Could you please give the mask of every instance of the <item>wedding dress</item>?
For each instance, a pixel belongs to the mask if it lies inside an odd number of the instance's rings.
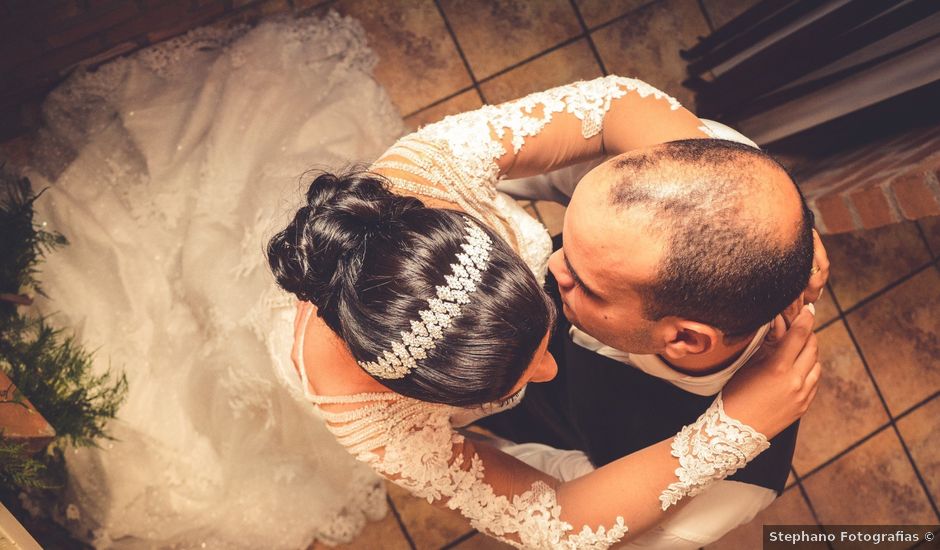
[[[101,548],[304,548],[315,539],[348,543],[367,521],[384,516],[387,506],[381,479],[347,454],[307,403],[296,400],[275,375],[288,369],[293,329],[294,301],[277,289],[265,262],[263,246],[303,200],[299,177],[307,168],[341,168],[351,162],[370,161],[404,132],[402,122],[382,89],[369,77],[374,61],[359,24],[331,13],[326,19],[271,20],[253,28],[203,28],[69,79],[49,96],[32,165],[23,168],[36,190],[49,189],[36,203],[38,220],[68,237],[71,244],[49,255],[41,281],[51,300],[38,304],[58,325],[76,330],[87,349],[95,350],[95,366],[126,371],[130,387],[128,399],[108,429],[116,440],[67,452],[69,528]]]

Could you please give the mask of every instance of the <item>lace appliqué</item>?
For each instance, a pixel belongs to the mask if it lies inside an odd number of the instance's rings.
[[[468,518],[473,527],[519,548],[550,549],[605,549],[620,540],[628,531],[621,516],[610,529],[585,527],[575,534],[571,525],[560,518],[561,510],[554,490],[543,482],[537,482],[520,494],[500,496],[484,478],[485,467],[479,455],[465,456],[455,449],[461,448],[465,438],[453,430],[452,417],[473,411],[443,405],[426,403],[393,394],[363,394],[344,398],[312,397],[317,404],[360,402],[363,407],[343,412],[321,411],[331,430],[351,453],[414,495],[431,503],[439,501]],[[513,406],[521,399],[521,393],[495,408],[501,409]],[[477,417],[494,412],[493,405],[480,407]]]
[[[521,99],[496,106],[488,105],[474,111],[447,117],[399,140],[372,168],[402,171],[435,185],[444,192],[447,200],[457,204],[467,212],[481,219],[507,239],[509,233],[504,229],[513,225],[492,206],[497,194],[495,188],[500,176],[496,160],[506,153],[501,140],[510,132],[514,152],[518,153],[527,138],[538,134],[552,120],[554,113],[567,112],[582,120],[582,135],[586,140],[602,132],[604,117],[613,101],[631,92],[667,101],[674,111],[680,108],[678,101],[650,85],[639,80],[611,75],[606,77],[572,84],[529,95]],[[428,186],[398,178],[390,178],[394,186],[441,199],[440,193],[424,193],[421,189]],[[407,162],[395,161],[394,156],[403,157]]]
[[[752,428],[726,415],[720,393],[715,401],[694,423],[683,428],[675,437],[672,444],[672,455],[679,459],[680,466],[675,472],[680,481],[670,484],[660,496],[663,511],[686,496],[694,496],[698,494],[713,482],[724,478],[732,474],[770,446],[766,437]]]

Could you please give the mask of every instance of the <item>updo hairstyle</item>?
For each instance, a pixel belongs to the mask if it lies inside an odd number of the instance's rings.
[[[391,194],[386,180],[377,174],[361,171],[338,175],[323,173],[316,177],[306,193],[307,204],[298,210],[289,224],[269,241],[267,258],[279,286],[303,300],[312,302],[326,325],[343,339],[357,361],[373,361],[402,337],[436,293],[435,287],[446,284],[445,278],[464,244],[468,219],[489,234],[493,244],[481,282],[425,359],[417,361],[417,367],[401,379],[375,379],[395,392],[424,401],[468,407],[505,398],[520,379],[554,320],[554,307],[524,262],[499,235],[464,212],[425,207],[419,199]]]

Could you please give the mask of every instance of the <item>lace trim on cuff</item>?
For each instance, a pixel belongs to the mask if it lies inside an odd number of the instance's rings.
[[[728,416],[724,410],[720,393],[715,401],[694,423],[683,428],[675,437],[672,444],[672,455],[679,459],[680,466],[675,473],[680,480],[669,485],[659,497],[664,511],[684,497],[697,495],[714,481],[723,479],[737,471],[771,445],[766,437],[752,428]]]

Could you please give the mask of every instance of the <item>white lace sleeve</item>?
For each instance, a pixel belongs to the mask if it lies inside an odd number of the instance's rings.
[[[497,160],[508,152],[503,140],[509,136],[513,153],[518,153],[528,137],[538,135],[552,120],[554,115],[561,112],[570,113],[581,121],[581,136],[587,140],[601,132],[605,115],[615,100],[632,92],[644,97],[654,97],[667,102],[673,110],[679,109],[679,102],[640,80],[615,76],[608,76],[594,80],[580,82],[529,95],[523,98],[496,106],[487,105],[477,110],[447,117],[399,140],[373,165],[373,169],[385,171],[394,185],[404,190],[452,202],[488,223],[499,231],[501,218],[494,212],[495,188],[501,174]]]
[[[519,548],[552,549],[605,549],[618,542],[628,532],[624,517],[629,511],[616,506],[610,511],[592,502],[562,503],[553,487],[557,482],[541,473],[545,480],[526,474],[527,465],[498,457],[499,451],[483,445],[472,445],[453,429],[453,418],[466,409],[422,402],[390,393],[373,393],[342,397],[312,397],[338,440],[355,456],[417,497],[439,503],[463,514],[474,528]],[[662,494],[663,509],[687,495],[694,495],[712,482],[732,473],[769,446],[764,436],[724,414],[720,397],[697,422],[683,429],[672,442],[673,455],[679,458],[678,481],[670,485]],[[591,525],[576,527],[565,519],[567,506],[576,506],[590,510]],[[518,469],[517,475],[506,469]]]
[[[451,418],[462,409],[422,402],[390,393],[375,393],[339,398],[314,397],[328,425],[340,442],[355,456],[414,495],[431,503],[438,502],[464,515],[473,527],[518,548],[535,549],[605,549],[622,538],[628,530],[622,517],[617,517],[609,528],[584,526],[579,532],[562,519],[555,491],[548,483],[536,481],[519,493],[501,492],[491,480],[482,458],[451,425]],[[337,404],[349,405],[352,401],[360,403],[359,407],[340,412],[323,410]],[[497,472],[496,478],[506,479]]]
[[[724,410],[720,393],[715,401],[696,422],[683,428],[675,437],[672,444],[672,455],[679,459],[680,466],[676,471],[678,481],[669,485],[660,496],[663,511],[686,496],[695,496],[713,482],[723,479],[746,465],[749,461],[769,447],[770,443],[764,435],[727,415]]]

